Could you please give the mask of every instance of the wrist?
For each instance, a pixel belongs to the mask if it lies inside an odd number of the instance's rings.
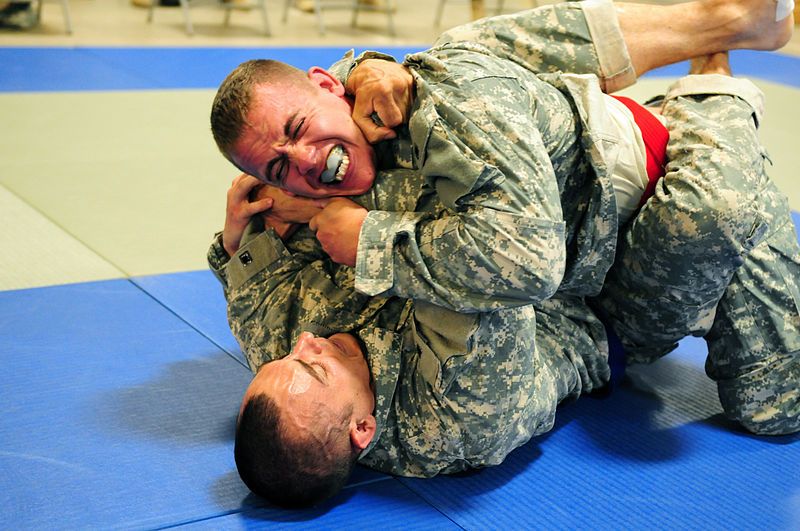
[[[224,247],[223,242],[222,231],[215,234],[207,254],[207,260],[212,270],[216,272],[224,270],[225,265],[229,262],[230,257]]]
[[[238,250],[238,246],[233,246],[226,242],[224,237],[223,235],[222,247],[225,252],[228,256],[228,258],[232,257],[236,252]]]
[[[344,82],[345,90],[348,95],[354,95],[354,89],[357,85],[352,82],[353,75],[359,67],[365,62],[379,60],[397,63],[396,59],[392,56],[384,53],[373,51],[365,51],[353,60],[345,77]],[[360,74],[356,74],[357,77]]]

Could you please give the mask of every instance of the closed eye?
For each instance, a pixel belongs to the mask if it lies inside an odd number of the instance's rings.
[[[288,158],[284,155],[282,155],[270,161],[266,169],[265,174],[266,179],[272,183],[279,184],[285,176],[288,165]]]
[[[311,366],[315,368],[315,372],[317,372],[322,378],[326,383],[327,381],[327,371],[323,365],[319,363],[312,363]]]
[[[327,385],[327,373],[324,367],[317,363],[309,364],[304,361],[298,359],[294,360],[301,365],[307,373],[308,373],[315,379],[324,385]]]
[[[292,133],[291,138],[292,140],[296,140],[299,134],[300,130],[304,124],[305,118],[302,118],[298,123],[294,129]]]
[[[288,169],[288,159],[285,154],[270,161],[267,166],[265,173],[265,178],[269,181],[275,184],[280,184],[284,177]],[[284,127],[284,134],[292,141],[296,141],[305,122],[305,118],[300,119],[294,127],[291,127],[296,117],[296,113],[289,117]]]

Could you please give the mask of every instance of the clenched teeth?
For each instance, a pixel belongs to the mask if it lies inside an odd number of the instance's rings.
[[[349,166],[350,161],[349,157],[344,149],[341,145],[336,145],[331,150],[326,160],[326,168],[320,176],[320,181],[325,184],[337,183],[343,181],[345,175]]]

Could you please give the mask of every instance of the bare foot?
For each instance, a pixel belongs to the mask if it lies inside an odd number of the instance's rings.
[[[690,62],[689,74],[718,74],[732,76],[732,74],[729,62],[728,52],[720,52],[694,58]]]
[[[717,11],[720,24],[727,25],[733,29],[734,38],[730,49],[776,50],[782,47],[790,40],[794,25],[792,16],[788,16],[779,21],[775,21],[776,11],[778,4],[777,0],[721,0],[710,0],[706,6]]]

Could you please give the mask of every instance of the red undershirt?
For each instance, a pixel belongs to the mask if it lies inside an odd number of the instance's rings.
[[[633,100],[623,96],[612,96],[626,106],[631,112],[635,122],[641,132],[646,152],[646,168],[648,179],[648,184],[640,201],[639,206],[643,205],[649,197],[653,195],[657,180],[665,174],[664,168],[666,161],[666,148],[669,138],[669,133],[665,126],[647,109]]]

